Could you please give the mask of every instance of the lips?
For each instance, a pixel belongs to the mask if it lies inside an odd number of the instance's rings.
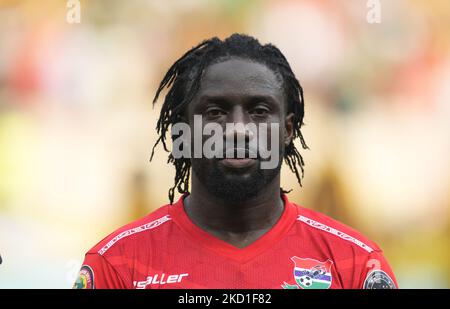
[[[230,159],[226,158],[220,161],[223,165],[224,165],[231,168],[245,168],[250,166],[253,165],[256,160],[254,159],[247,158],[239,159]]]
[[[220,162],[227,167],[232,168],[244,168],[249,167],[255,163],[257,159],[257,157],[256,152],[253,151],[248,149],[238,148],[233,148],[235,149],[230,149],[226,151],[224,159],[220,159]],[[242,157],[242,153],[244,153],[244,157],[242,158],[238,158],[237,154],[240,154]]]
[[[238,159],[245,159],[243,158],[256,159],[257,157],[257,152],[251,149],[245,148],[230,148],[225,151],[224,156],[225,159],[229,158]]]

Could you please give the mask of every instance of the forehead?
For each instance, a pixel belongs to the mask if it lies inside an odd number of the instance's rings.
[[[275,96],[281,103],[283,99],[283,90],[282,83],[275,73],[270,69],[266,65],[249,60],[241,59],[231,59],[212,64],[208,66],[203,74],[198,95],[225,96],[249,96],[268,95]]]

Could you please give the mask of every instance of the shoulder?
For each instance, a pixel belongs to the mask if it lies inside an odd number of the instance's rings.
[[[321,240],[328,243],[332,243],[333,247],[337,246],[341,248],[346,247],[358,250],[362,250],[369,253],[382,251],[377,244],[369,239],[361,233],[350,227],[328,216],[321,213],[298,205],[293,203],[297,209],[297,223],[301,225],[307,232],[320,236]]]
[[[169,209],[170,205],[164,205],[146,216],[123,226],[119,228],[104,238],[88,251],[88,255],[93,253],[103,255],[113,248],[123,247],[125,245],[130,246],[137,245],[142,238],[143,237],[153,236],[156,234],[160,233],[164,226],[168,224],[172,219],[169,213]]]

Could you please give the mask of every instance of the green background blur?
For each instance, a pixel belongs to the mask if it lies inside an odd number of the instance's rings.
[[[159,146],[154,162],[149,163],[151,148],[156,140],[155,126],[161,102],[152,110],[151,101],[164,72],[184,52],[204,39],[214,36],[224,38],[235,32],[252,34],[263,43],[273,42],[284,53],[305,90],[306,112],[303,133],[310,150],[302,152],[306,162],[304,185],[301,189],[288,169],[282,169],[282,187],[294,190],[289,196],[292,201],[327,214],[357,229],[381,246],[403,288],[450,288],[450,218],[450,1],[381,0],[381,23],[367,23],[368,0],[237,1],[175,0],[170,1],[104,0],[81,1],[81,23],[67,23],[67,0],[43,1],[0,1],[0,255],[4,258],[0,270],[0,288],[70,288],[87,250],[115,229],[167,203],[167,189],[173,184],[174,169],[166,164],[167,155]]]

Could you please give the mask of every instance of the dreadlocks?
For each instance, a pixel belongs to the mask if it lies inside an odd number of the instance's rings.
[[[169,127],[180,121],[185,108],[192,100],[199,89],[202,75],[206,68],[210,65],[233,57],[251,60],[265,65],[280,77],[283,81],[288,107],[288,113],[294,113],[293,122],[294,129],[292,142],[285,148],[284,159],[290,170],[295,174],[299,184],[304,175],[304,160],[294,144],[294,139],[299,138],[303,149],[308,149],[300,130],[303,124],[304,106],[303,89],[293,73],[289,64],[284,56],[278,48],[271,44],[261,45],[258,40],[250,36],[239,34],[234,34],[223,41],[215,37],[204,41],[187,52],[170,67],[159,86],[153,101],[154,106],[161,92],[165,87],[170,88],[165,98],[156,127],[159,136],[152,149],[150,161],[152,160],[156,146],[161,142],[167,153],[166,137]],[[189,183],[191,163],[190,159],[186,158],[175,159],[172,154],[169,154],[167,163],[172,163],[176,170],[174,185],[169,191],[169,199],[172,205],[176,188],[179,193],[189,192]]]

